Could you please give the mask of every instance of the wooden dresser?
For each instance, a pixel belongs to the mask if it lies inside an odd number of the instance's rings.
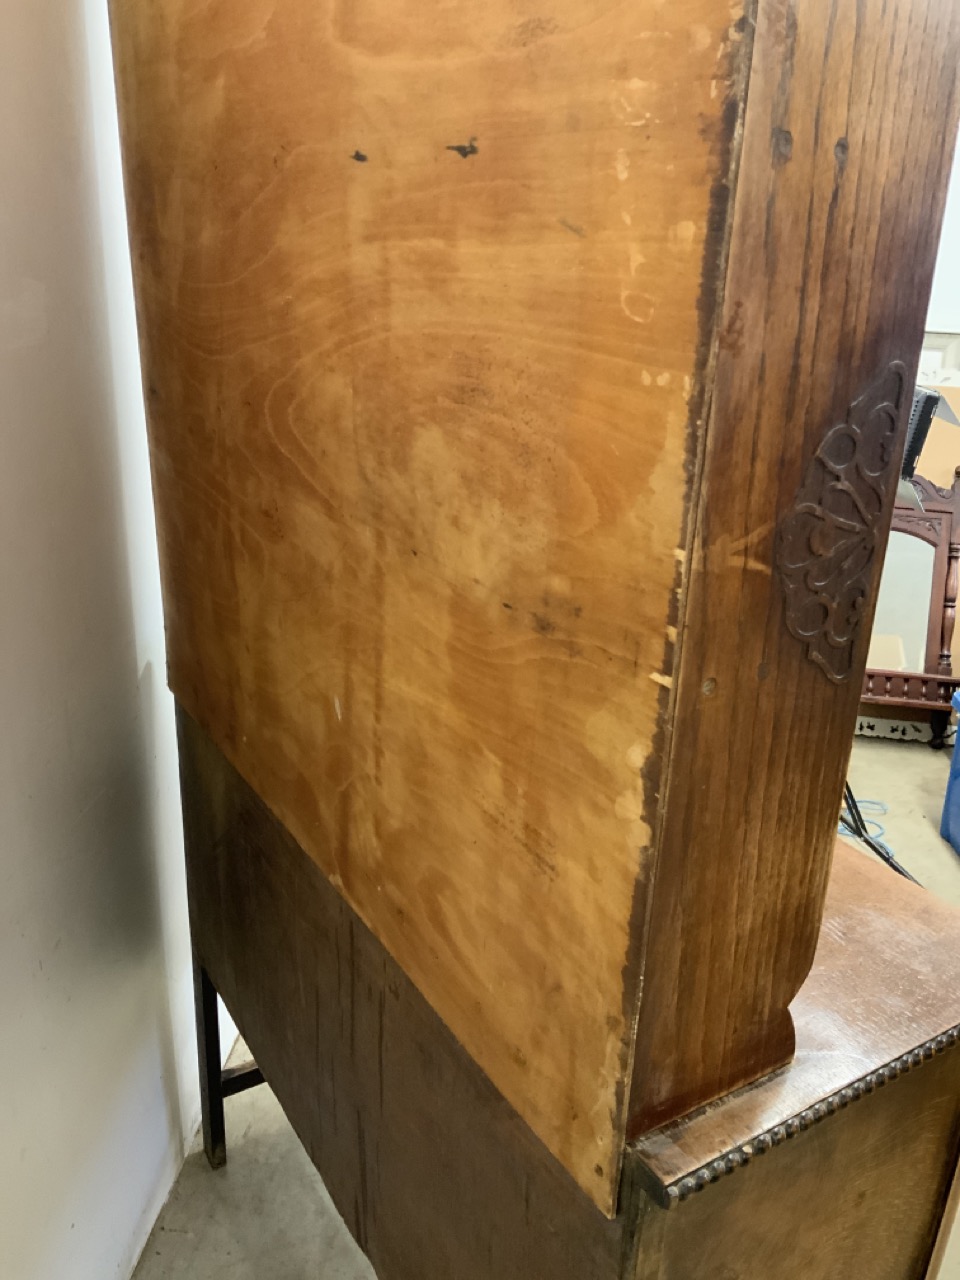
[[[960,936],[949,912],[847,854],[830,879],[837,815],[902,450],[957,123],[960,10],[954,0],[420,0],[111,0],[125,168],[167,622],[170,683],[179,705],[191,921],[201,973],[220,991],[381,1280],[831,1277],[877,1253],[863,1280],[924,1275],[957,1151],[956,1058],[949,1053],[960,1000],[934,976],[960,965]],[[891,1210],[894,1146],[915,1152],[918,1172]],[[835,1221],[828,1259],[808,1215],[814,1201]],[[814,1120],[823,1122],[747,1170],[738,1166]],[[917,997],[886,1001],[892,973]]]

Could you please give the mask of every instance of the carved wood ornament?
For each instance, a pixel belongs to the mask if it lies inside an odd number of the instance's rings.
[[[830,428],[813,458],[792,509],[781,524],[777,549],[777,564],[785,589],[787,630],[806,646],[807,655],[833,683],[843,683],[851,676],[853,647],[866,607],[874,559],[882,530],[882,516],[897,475],[897,431],[906,387],[905,366],[895,361],[849,408],[845,421]]]

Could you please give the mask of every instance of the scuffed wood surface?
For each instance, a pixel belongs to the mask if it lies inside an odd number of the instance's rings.
[[[960,1024],[960,912],[838,839],[820,940],[814,964],[792,1007],[797,1040],[796,1058],[786,1068],[680,1121],[645,1136],[631,1147],[663,1188],[676,1183],[693,1172],[806,1111]],[[930,1067],[929,1059],[909,1068],[921,1074]],[[960,1060],[960,1047],[950,1047],[944,1053]],[[837,1117],[826,1117],[821,1124],[831,1126]],[[713,1194],[710,1186],[699,1194]]]
[[[960,1054],[940,1057],[800,1136],[673,1211],[653,1210],[642,1223],[638,1264],[630,1280],[830,1280],[936,1280],[928,1265],[956,1159],[960,1108]]]
[[[714,206],[726,175],[738,8],[712,0],[630,4],[609,0],[419,4],[403,0],[112,1],[112,13],[167,616],[170,682],[176,694],[344,894],[500,1089],[597,1202],[612,1211],[621,1146],[646,873],[656,801],[658,727],[669,687],[690,436],[700,397],[719,231]]]

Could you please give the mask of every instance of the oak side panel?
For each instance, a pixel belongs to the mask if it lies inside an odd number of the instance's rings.
[[[788,1008],[813,959],[908,410],[921,340],[957,123],[960,8],[953,0],[762,0],[758,10],[701,488],[681,626],[676,702],[647,948],[649,977],[640,1014],[630,1129],[641,1133],[788,1060],[795,1044]]]
[[[194,944],[349,1228],[384,1280],[620,1280],[624,1226],[607,1220],[510,1107],[397,965],[320,871],[195,723],[180,710],[178,719],[190,913]]]
[[[111,6],[167,620],[170,682],[176,694],[344,895],[496,1084],[597,1203],[612,1211],[626,1112],[627,1075],[677,587],[723,220],[741,14],[724,0],[553,0],[461,0],[426,7],[408,0],[113,0]]]

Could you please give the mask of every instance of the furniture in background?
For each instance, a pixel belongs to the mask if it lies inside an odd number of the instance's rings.
[[[909,481],[919,500],[922,510],[912,504],[897,502],[894,507],[887,563],[893,559],[895,536],[919,540],[933,549],[932,571],[925,623],[925,641],[919,670],[914,670],[908,655],[905,669],[867,667],[864,675],[861,702],[886,708],[905,707],[929,711],[932,734],[931,747],[942,748],[951,713],[951,697],[960,684],[960,677],[954,676],[952,651],[960,573],[960,466],[950,490],[939,488],[919,475]]]
[[[951,759],[950,772],[941,815],[940,836],[954,847],[955,852],[960,853],[960,752],[955,751]],[[955,693],[953,699],[953,709],[960,712],[960,693]]]
[[[861,855],[834,851],[837,813],[869,642],[867,620],[891,519],[957,121],[960,12],[950,0],[796,0],[551,0],[243,0],[242,4],[111,0],[126,176],[166,613],[169,677],[178,705],[186,855],[212,1161],[223,1156],[222,1094],[258,1079],[253,1066],[231,1081],[218,1072],[209,1012],[217,989],[381,1280],[681,1280],[708,1272],[747,1280],[916,1280],[928,1270],[960,1143],[960,942],[956,916]]]
[[[901,479],[911,480],[915,475],[918,462],[934,416],[941,402],[941,396],[939,392],[919,387],[914,389],[912,409],[909,418],[901,472]]]

